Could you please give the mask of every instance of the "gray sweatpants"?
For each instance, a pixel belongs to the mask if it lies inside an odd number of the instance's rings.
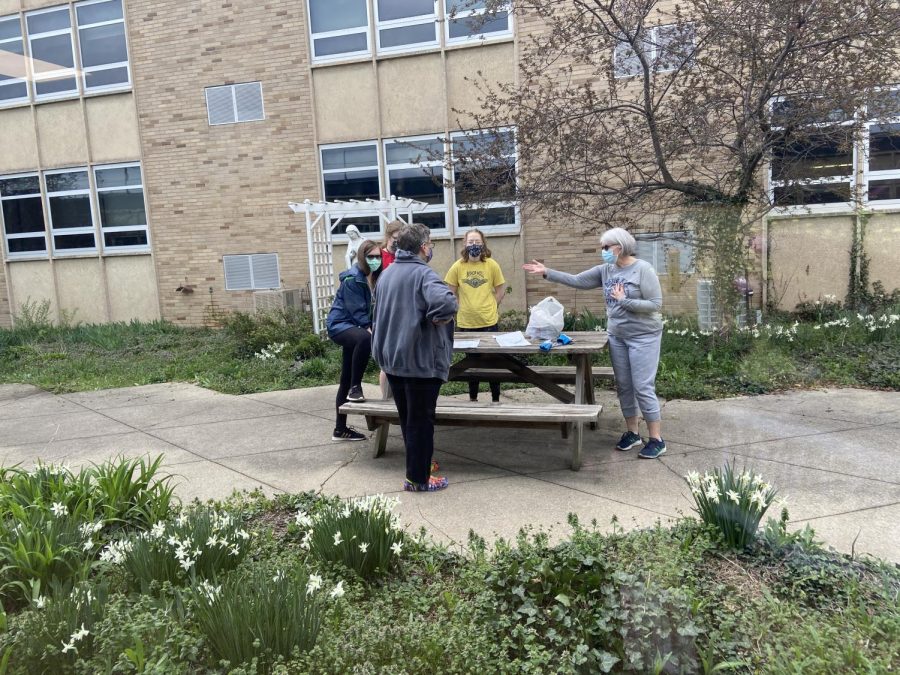
[[[639,409],[645,421],[650,422],[661,420],[659,403],[655,391],[655,380],[659,361],[662,332],[624,338],[608,335],[608,343],[615,377],[618,400],[625,418],[637,416]]]

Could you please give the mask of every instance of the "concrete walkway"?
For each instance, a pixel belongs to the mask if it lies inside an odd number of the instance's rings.
[[[372,459],[370,442],[332,443],[334,386],[232,397],[187,384],[165,384],[55,396],[27,385],[0,385],[0,465],[65,462],[74,467],[120,455],[165,454],[165,469],[177,476],[181,498],[223,498],[236,489],[262,488],[268,494],[314,490],[344,496],[389,492],[401,495],[400,513],[410,527],[425,526],[436,539],[464,545],[470,528],[491,540],[495,536],[511,537],[526,523],[550,527],[557,536],[567,533],[566,514],[572,511],[607,528],[614,515],[623,527],[642,527],[692,512],[683,474],[719,467],[732,458],[759,473],[787,498],[793,526],[810,523],[825,542],[844,552],[869,553],[900,563],[900,393],[837,389],[699,402],[671,401],[662,412],[668,453],[657,461],[637,460],[636,452],[620,453],[612,449],[623,427],[613,392],[597,391],[604,408],[600,430],[586,431],[584,468],[579,472],[569,470],[570,445],[553,431],[438,428],[436,458],[451,482],[450,489],[434,494],[398,493],[404,472],[404,455],[398,428],[393,428],[385,458]],[[537,401],[544,395],[531,389],[503,392],[506,397]],[[377,397],[376,388],[366,385],[367,396]]]

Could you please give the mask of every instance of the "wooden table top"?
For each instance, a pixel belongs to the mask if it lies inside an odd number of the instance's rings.
[[[454,348],[454,352],[492,354],[530,354],[547,353],[540,350],[539,346],[542,340],[528,339],[529,345],[514,346],[510,347],[498,345],[494,337],[503,333],[491,332],[454,332],[454,341],[461,340],[479,340],[479,346],[475,348]],[[555,344],[549,353],[578,354],[591,354],[605,350],[608,338],[606,331],[571,331],[564,333],[572,339],[572,343],[565,345]]]

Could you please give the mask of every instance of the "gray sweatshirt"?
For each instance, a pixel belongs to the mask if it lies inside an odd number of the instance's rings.
[[[458,301],[445,282],[418,256],[404,251],[398,251],[395,261],[381,275],[376,285],[374,305],[374,327],[372,345],[372,357],[385,373],[403,377],[448,379],[453,346],[453,319],[458,309]]]
[[[662,331],[662,319],[660,310],[662,303],[662,293],[658,278],[651,264],[643,260],[637,259],[631,264],[621,268],[613,264],[602,264],[575,275],[548,269],[545,276],[548,280],[579,289],[591,289],[603,287],[607,311],[608,323],[607,329],[610,334],[622,338],[626,338],[638,335],[658,332]],[[622,283],[627,297],[620,301],[615,300],[611,294],[613,286]]]

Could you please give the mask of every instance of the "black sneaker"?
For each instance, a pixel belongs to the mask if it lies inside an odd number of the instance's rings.
[[[615,447],[616,450],[623,451],[627,451],[642,444],[643,442],[642,438],[637,434],[627,430],[622,436],[620,440]]]
[[[362,390],[361,386],[355,386],[350,388],[347,396],[347,400],[351,402],[365,402],[366,400]]]
[[[639,454],[639,458],[653,459],[657,458],[666,452],[667,449],[665,443],[662,439],[649,438],[647,444],[642,449]]]
[[[332,437],[332,441],[361,441],[366,440],[366,436],[358,432],[350,426],[342,430],[335,428]]]

